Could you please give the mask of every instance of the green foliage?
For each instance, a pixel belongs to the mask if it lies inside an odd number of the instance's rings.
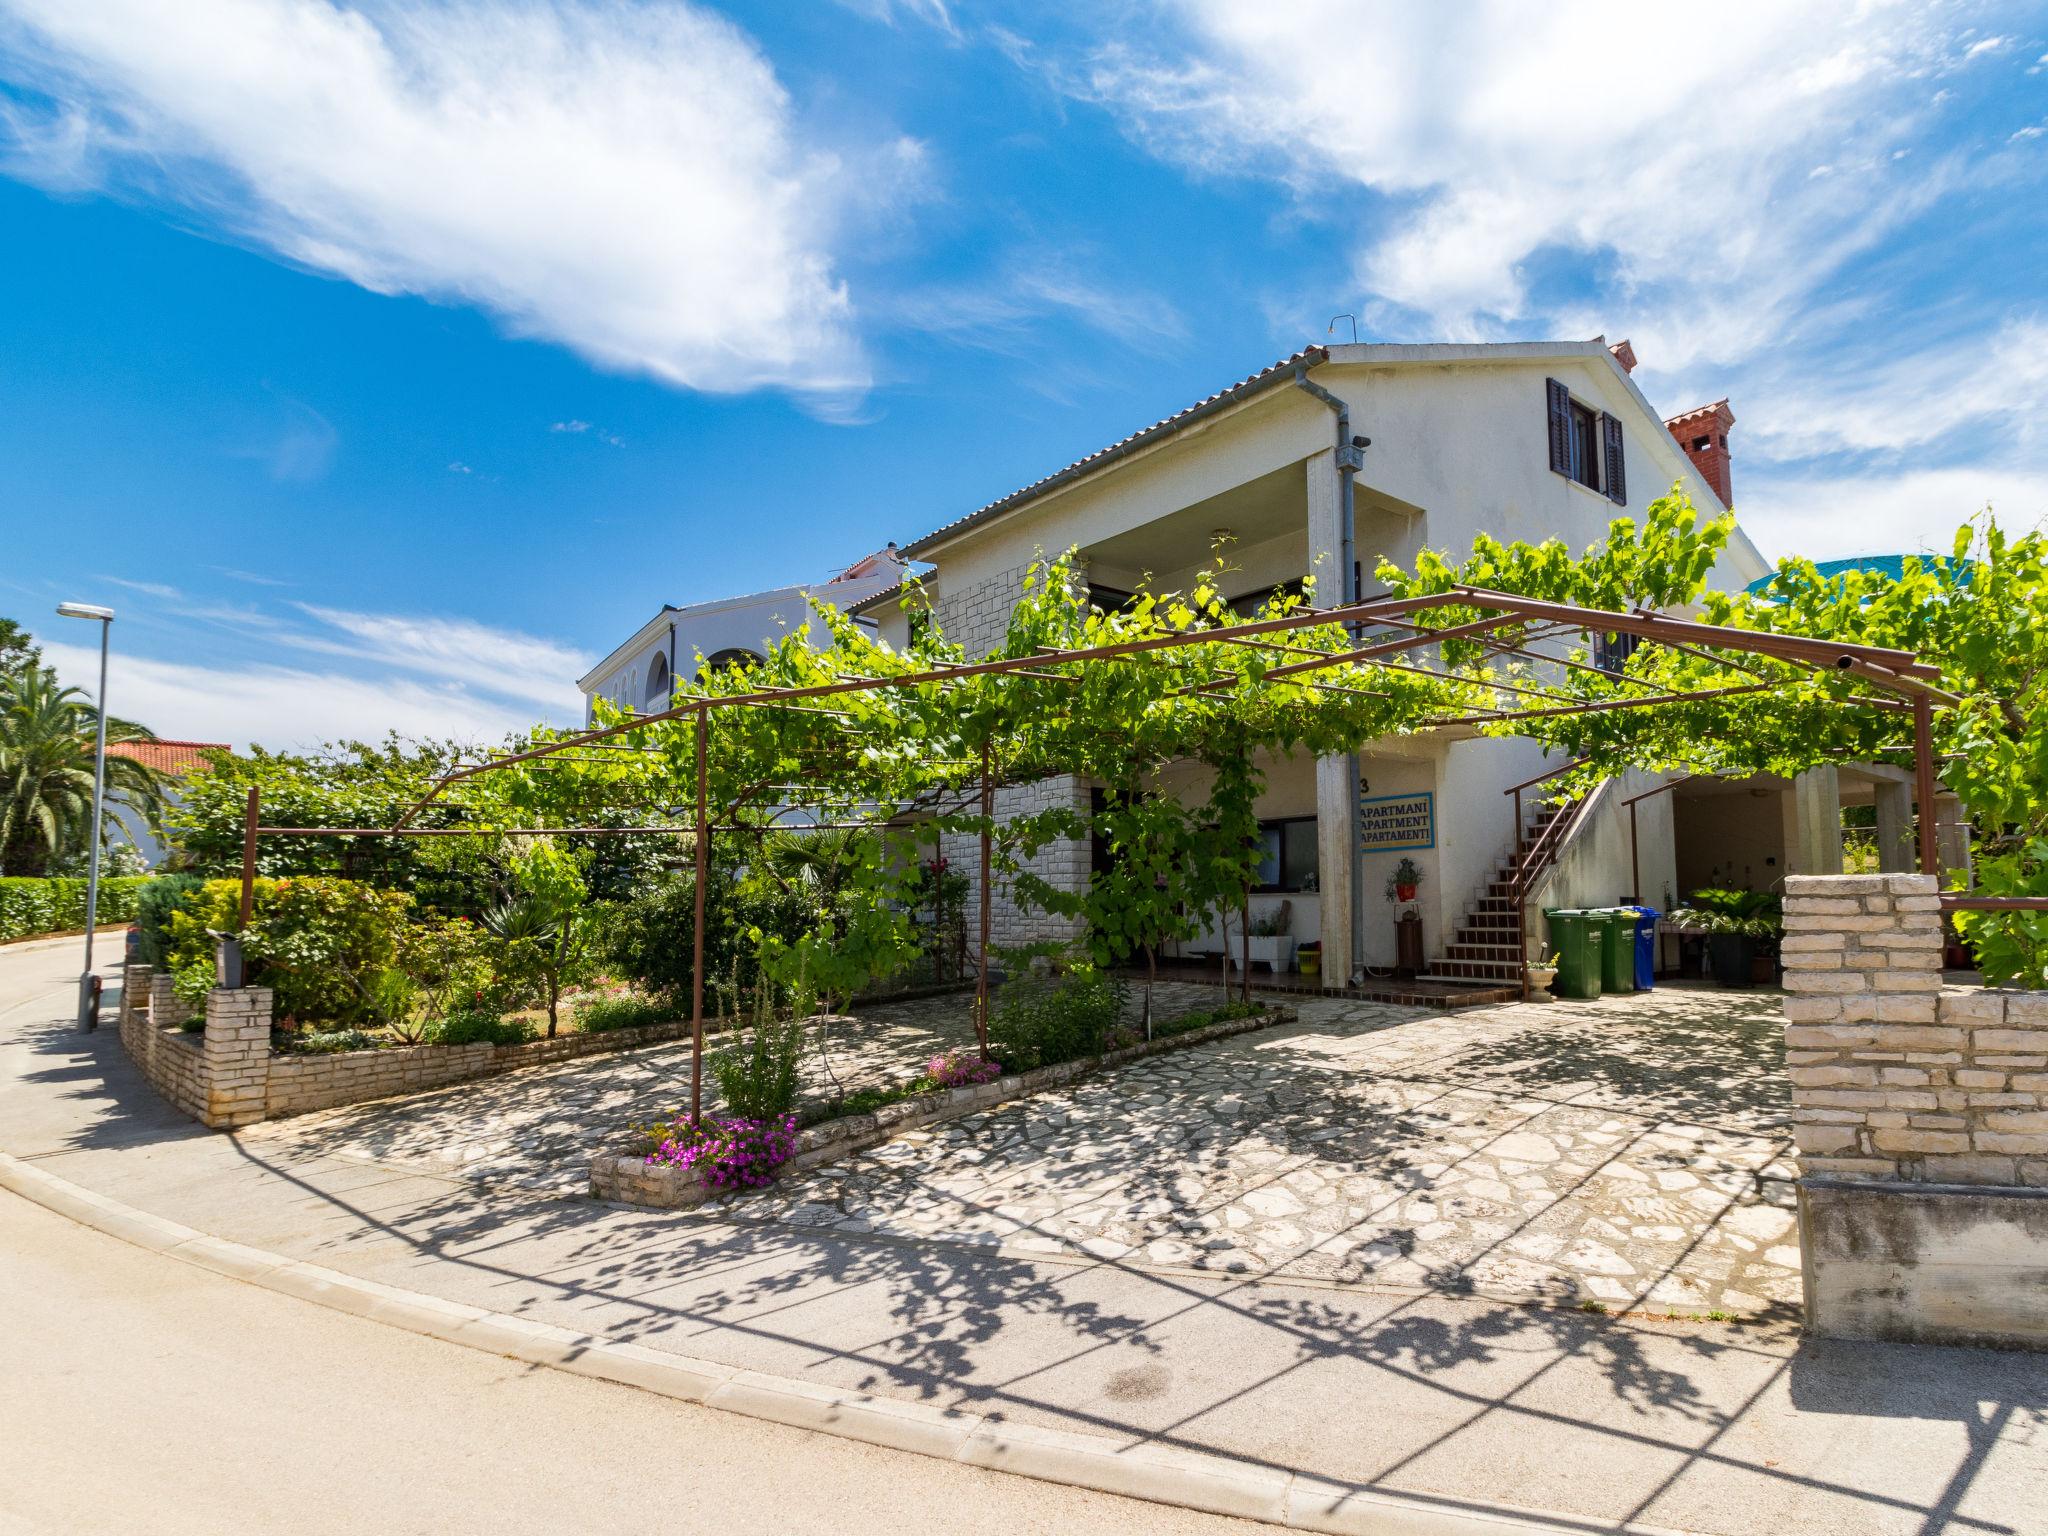
[[[70,877],[36,878],[25,877],[0,877],[0,942],[53,933],[81,930],[85,922],[87,879]],[[156,881],[147,876],[120,876],[101,879],[98,895],[97,918],[101,924],[117,924],[135,919],[139,904]]]
[[[283,1042],[288,1050],[297,1054],[330,1054],[379,1049],[388,1043],[378,1036],[359,1029],[349,1028],[336,1030],[288,1032]]]
[[[609,997],[596,999],[582,1004],[575,1010],[574,1021],[579,1032],[588,1034],[649,1027],[672,1022],[681,1015],[673,1003],[634,997]]]
[[[0,673],[19,673],[41,665],[41,654],[30,633],[16,621],[0,616]]]
[[[411,904],[409,897],[341,879],[313,878],[256,881],[252,922],[241,936],[253,983],[275,988],[274,1013],[280,1023],[313,1022],[341,1024],[388,1023],[408,988],[396,966],[400,936]],[[239,923],[240,885],[234,880],[210,880],[169,916],[167,957],[182,996],[202,995],[212,984],[215,942],[207,930],[235,931]]]
[[[794,1106],[799,1084],[799,1066],[808,1035],[808,1020],[802,1017],[776,1018],[764,1005],[743,1038],[713,1053],[710,1064],[728,1114],[741,1119],[760,1120],[783,1114]]]
[[[1101,1054],[1123,1008],[1126,988],[1114,975],[1084,963],[1062,970],[1037,971],[1026,968],[1002,985],[995,1000],[988,1032],[991,1053],[1009,1070],[1018,1071]]]
[[[750,881],[759,892],[764,886],[795,903],[801,925],[793,935],[758,927],[749,934],[757,946],[761,973],[780,987],[842,1003],[867,985],[904,970],[922,951],[908,896],[917,878],[915,868],[889,858],[879,837],[828,832],[783,833],[764,840],[760,874]]]
[[[499,943],[495,961],[500,976],[529,977],[540,987],[548,1015],[547,1038],[557,1035],[560,993],[585,959],[589,934],[587,890],[573,857],[546,840],[535,839],[514,859],[511,891],[479,918],[483,926]]]
[[[157,968],[168,965],[169,923],[171,915],[196,897],[205,882],[201,878],[187,874],[166,874],[149,879],[141,885],[136,898],[134,919],[137,930],[137,956],[141,962]]]
[[[465,1010],[452,1013],[427,1025],[421,1035],[421,1043],[452,1046],[479,1043],[498,1045],[515,1045],[527,1043],[534,1037],[534,1025],[523,1019],[502,1017],[489,1011]]]
[[[0,873],[22,876],[44,875],[67,866],[89,850],[96,775],[98,712],[79,689],[61,686],[53,669],[30,666],[19,669],[0,668]],[[127,827],[132,842],[142,826],[153,824],[162,806],[162,776],[135,758],[109,754],[104,765],[107,797],[102,838],[113,823]],[[108,716],[105,731],[109,745],[155,740],[145,726]]]
[[[1687,928],[1709,933],[1726,933],[1758,938],[1775,937],[1783,933],[1782,898],[1777,892],[1709,887],[1693,891],[1686,906],[1671,915]]]

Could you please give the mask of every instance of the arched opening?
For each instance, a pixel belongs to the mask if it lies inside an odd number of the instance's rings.
[[[707,659],[706,670],[721,670],[729,668],[747,668],[758,664],[763,659],[759,654],[745,648],[729,648],[716,652]]]
[[[668,707],[672,691],[669,665],[665,654],[656,654],[649,667],[644,697],[645,704],[651,709],[664,709]]]

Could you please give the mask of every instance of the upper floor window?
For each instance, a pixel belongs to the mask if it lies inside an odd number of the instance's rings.
[[[650,664],[644,698],[647,708],[655,710],[664,710],[669,707],[671,691],[670,673],[666,656],[658,653]]]
[[[1567,386],[1555,378],[1546,380],[1547,427],[1550,469],[1602,494],[1620,506],[1626,504],[1623,431],[1619,418],[1573,399]]]

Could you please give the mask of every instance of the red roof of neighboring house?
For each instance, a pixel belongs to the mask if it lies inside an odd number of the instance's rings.
[[[204,765],[206,752],[231,750],[230,743],[158,739],[154,741],[109,744],[108,754],[132,758],[160,772],[181,776]]]

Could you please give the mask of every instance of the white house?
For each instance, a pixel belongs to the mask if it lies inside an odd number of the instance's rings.
[[[669,708],[674,676],[696,677],[701,666],[718,667],[760,659],[766,650],[793,632],[810,637],[815,617],[808,600],[813,594],[844,611],[901,586],[907,568],[893,545],[871,554],[822,581],[684,606],[666,605],[577,682],[588,702],[601,698],[645,712]]]
[[[1560,537],[1580,549],[1678,483],[1705,516],[1723,512],[1729,496],[1726,401],[1670,418],[1682,442],[1632,379],[1633,352],[1601,341],[1461,345],[1339,345],[1309,348],[907,544],[902,555],[936,566],[925,585],[946,634],[978,656],[998,644],[1025,569],[1039,553],[1078,548],[1095,599],[1111,605],[1139,587],[1184,590],[1224,533],[1241,572],[1230,595],[1251,599],[1315,572],[1317,601],[1326,605],[1373,592],[1372,570],[1383,555],[1407,566],[1424,546],[1462,552],[1482,530],[1506,541]],[[1381,893],[1399,858],[1412,857],[1423,871],[1419,901],[1429,973],[1473,981],[1518,979],[1521,959],[1474,922],[1513,839],[1513,787],[1560,765],[1532,741],[1484,739],[1464,730],[1372,743],[1353,756],[1265,761],[1266,878],[1254,912],[1286,902],[1292,938],[1322,940],[1324,985],[1342,985],[1395,962],[1394,910]],[[1625,814],[1621,802],[1661,780],[1615,780],[1548,876],[1552,904],[1612,904],[1636,893],[1653,902],[1677,882],[1672,795],[1653,795]],[[1716,587],[1737,590],[1769,569],[1747,537],[1738,532],[1710,578]],[[996,942],[1060,935],[1062,925],[1008,905],[997,892]],[[1055,881],[1084,882],[1098,851],[1078,843],[1043,854],[1038,872]],[[1006,805],[1066,796],[1085,809],[1091,786],[1065,779],[1003,791]],[[908,640],[909,615],[885,594],[862,605],[893,644]],[[968,848],[951,853],[955,869],[974,869]]]

